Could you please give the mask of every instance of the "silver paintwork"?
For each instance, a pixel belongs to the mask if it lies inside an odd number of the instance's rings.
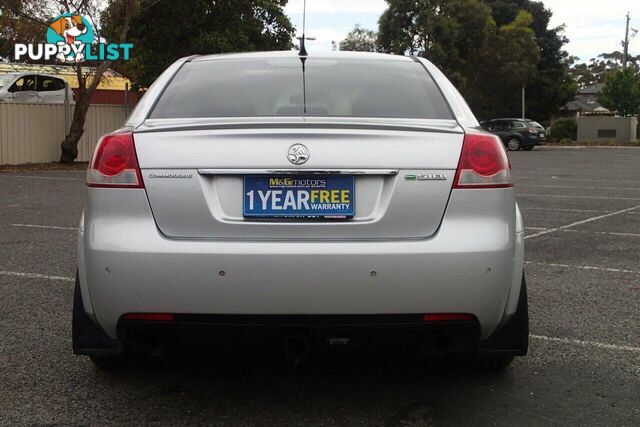
[[[369,130],[373,129],[388,130],[417,131],[443,133],[461,133],[460,125],[456,120],[387,118],[383,120],[372,118],[330,117],[256,117],[228,118],[209,118],[149,119],[139,123],[128,121],[126,127],[135,127],[137,134],[179,131],[217,129],[215,130],[252,129],[288,129],[292,128],[319,129],[362,129]],[[135,110],[136,115],[145,112]]]
[[[117,319],[125,312],[156,311],[262,314],[309,314],[451,312],[471,312],[479,317],[485,337],[501,322],[509,301],[517,301],[522,263],[516,259],[517,249],[516,214],[514,205],[505,213],[505,196],[510,196],[512,190],[493,190],[472,195],[454,191],[438,236],[428,239],[363,242],[359,241],[241,241],[194,239],[173,240],[162,236],[153,220],[144,190],[90,189],[88,191],[87,223],[79,245],[87,267],[81,281],[87,284],[97,319],[109,334],[114,337]],[[113,208],[113,198],[121,202],[116,212]],[[227,272],[223,278],[217,274],[221,269]],[[373,279],[370,274],[373,269],[378,273]],[[517,278],[518,288],[511,287]]]
[[[369,240],[404,238],[424,238],[434,234],[440,224],[450,193],[451,181],[435,181],[428,185],[418,185],[393,175],[365,175],[356,177],[356,215],[349,222],[291,222],[244,219],[242,213],[243,178],[238,175],[198,175],[196,170],[169,170],[150,169],[142,171],[149,201],[158,228],[165,236],[175,238],[261,240],[301,239],[342,240],[350,239]],[[160,172],[172,174],[180,173],[193,173],[193,179],[148,179],[149,174],[156,174]],[[424,170],[404,170],[413,174],[424,173]]]
[[[87,188],[87,205],[79,232],[79,275],[85,310],[114,338],[116,322],[126,312],[234,313],[239,314],[364,314],[450,312],[473,313],[479,318],[484,338],[516,311],[523,266],[524,240],[522,220],[511,189],[451,190],[452,182],[462,146],[463,128],[478,124],[454,86],[431,64],[420,58],[446,97],[457,120],[319,118],[145,119],[156,97],[185,59],[171,66],[150,89],[126,123],[133,135],[146,189],[119,189]],[[352,221],[301,223],[242,219],[242,175],[248,173],[275,173],[338,171],[356,175],[356,216]],[[285,154],[293,143],[304,143],[313,153],[306,164],[292,167]],[[295,53],[283,52],[196,57],[195,62],[251,56],[287,56]],[[339,53],[350,56],[384,58],[396,61],[413,59],[375,54]],[[440,178],[421,182],[405,181],[404,175]]]
[[[201,175],[248,175],[255,174],[259,175],[264,174],[300,174],[300,169],[246,169],[198,169],[198,173]],[[329,174],[334,175],[397,175],[400,171],[389,169],[304,169],[304,175],[325,175]]]
[[[460,128],[455,132],[441,133],[425,129],[429,123],[424,123],[421,131],[394,130],[374,128],[364,129],[308,129],[303,126],[261,129],[200,129],[188,131],[146,132],[135,135],[136,147],[150,204],[158,227],[164,235],[175,238],[258,239],[360,239],[425,238],[435,233],[441,221],[451,189],[451,180],[434,182],[428,186],[416,186],[390,175],[387,170],[416,174],[438,173],[453,176],[458,162],[463,134]],[[356,177],[356,216],[348,223],[314,223],[270,222],[262,220],[245,220],[242,215],[242,176],[224,174],[195,176],[197,170],[210,169],[212,163],[219,169],[252,169],[258,174],[264,170],[296,170],[300,172],[323,170],[373,170],[370,174]],[[291,144],[303,139],[314,155],[305,165],[293,168],[284,155]],[[193,180],[149,180],[146,176],[160,173],[194,173]],[[180,150],[175,149],[175,140],[180,140]],[[172,169],[177,164],[181,165],[180,169]],[[414,209],[405,209],[410,204]]]

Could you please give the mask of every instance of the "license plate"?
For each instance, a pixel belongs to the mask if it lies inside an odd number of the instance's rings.
[[[255,175],[244,177],[243,216],[248,217],[277,218],[282,217],[323,218],[349,218],[355,215],[354,176],[339,175],[313,176],[291,175]]]
[[[540,132],[539,136],[542,137],[546,136],[545,135],[545,133],[544,132]]]

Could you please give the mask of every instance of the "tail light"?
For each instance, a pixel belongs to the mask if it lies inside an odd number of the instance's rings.
[[[475,316],[470,314],[458,313],[434,313],[430,314],[423,314],[423,321],[428,322],[436,322],[459,321],[471,321],[475,320]]]
[[[511,175],[510,165],[504,148],[500,140],[497,136],[490,134],[477,132],[473,133],[466,133],[464,138],[462,151],[454,183],[454,188],[462,189],[467,188],[504,188],[513,186]]]
[[[143,188],[143,182],[135,150],[133,135],[131,132],[122,132],[104,135],[97,145],[90,165],[87,174],[87,186],[92,187],[125,188]]]

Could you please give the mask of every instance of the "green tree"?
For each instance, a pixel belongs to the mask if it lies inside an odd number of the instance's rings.
[[[119,11],[114,17],[120,22],[118,32],[114,33],[108,39],[122,44],[126,39],[131,19],[137,11],[138,0],[64,0],[7,0],[0,4],[0,33],[7,33],[12,34],[12,28],[20,29],[15,34],[16,42],[27,43],[34,40],[25,34],[24,28],[37,29],[36,33],[40,39],[49,25],[49,20],[55,17],[59,12],[72,12],[86,16],[95,24],[98,16],[105,7]],[[72,119],[69,130],[61,144],[60,163],[73,163],[79,154],[77,146],[84,132],[84,126],[91,99],[97,88],[104,74],[111,67],[112,61],[94,61],[91,68],[87,67],[81,62],[73,64],[74,69],[78,83]],[[96,42],[100,41],[103,35],[99,26],[94,25]],[[12,25],[8,23],[13,20],[20,23]]]
[[[598,83],[604,83],[607,74],[622,68],[623,60],[623,53],[619,51],[615,51],[610,53],[602,53],[595,58],[591,58],[588,63],[582,63],[578,62],[580,58],[574,57],[570,57],[570,74],[580,88],[592,85]],[[634,56],[629,54],[628,58],[628,66],[638,70],[640,69],[640,55]]]
[[[40,4],[40,9],[38,14],[34,14],[37,3],[32,0],[4,0],[4,3],[0,5],[0,60],[13,61],[14,44],[19,43],[38,43],[42,42],[43,34],[43,24],[39,17],[54,17],[55,9],[47,10],[49,5],[44,2]],[[28,62],[37,62],[27,59]]]
[[[568,53],[562,49],[568,40],[563,36],[563,27],[549,28],[551,13],[541,2],[525,0],[387,0],[388,8],[379,20],[381,50],[401,54],[408,52],[425,56],[441,67],[468,99],[476,114],[480,116],[499,114],[498,110],[508,111],[510,115],[520,113],[515,101],[520,99],[520,94],[509,88],[509,95],[492,94],[485,85],[510,77],[494,69],[503,67],[496,61],[491,59],[508,57],[510,52],[500,52],[509,40],[500,40],[500,32],[507,32],[523,11],[529,13],[532,18],[530,26],[537,49],[532,50],[528,41],[511,53],[513,57],[520,57],[520,62],[508,61],[517,65],[512,71],[524,69],[526,75],[531,77],[526,80],[528,116],[540,120],[546,120],[563,105],[574,97],[577,87],[569,74]],[[530,64],[535,60],[535,73],[530,76]],[[494,88],[499,92],[507,92],[501,84]],[[517,30],[520,41],[526,40]],[[488,93],[493,99],[485,98]],[[486,105],[490,102],[496,106]]]
[[[377,33],[371,30],[366,29],[357,24],[356,24],[355,28],[346,35],[344,39],[340,43],[340,51],[352,51],[375,52],[378,50],[377,43]]]
[[[513,21],[520,11],[524,10],[530,13],[533,19],[532,26],[540,54],[539,60],[536,66],[536,73],[526,86],[527,92],[527,116],[540,121],[545,121],[561,107],[574,98],[577,87],[569,72],[568,54],[562,47],[569,41],[563,34],[564,26],[549,28],[552,12],[544,6],[543,2],[528,0],[483,0],[491,9],[491,13],[498,26],[505,25]]]
[[[146,88],[174,61],[185,56],[196,54],[291,49],[294,28],[283,10],[288,0],[228,0],[222,1],[208,0],[172,1],[142,0],[140,12],[132,21],[128,39],[135,47],[131,60],[117,65],[116,69],[128,77],[134,84],[136,88]],[[114,7],[107,9],[102,18],[106,34],[117,34],[120,25],[118,5],[114,3]]]
[[[477,74],[482,80],[475,83],[479,90],[474,91],[479,98],[472,101],[483,118],[511,116],[519,116],[521,108],[521,88],[527,85],[535,78],[537,71],[537,65],[540,55],[531,26],[534,18],[528,12],[520,11],[513,22],[499,27],[492,35],[490,42],[490,48],[483,58],[482,69]]]
[[[569,72],[572,78],[577,85],[578,88],[583,88],[598,83],[602,82],[600,73],[595,71],[591,64],[577,62],[579,58],[572,56],[567,59],[570,66],[570,70]]]
[[[632,68],[627,68],[614,71],[607,74],[605,81],[605,85],[602,90],[598,95],[598,102],[603,106],[611,111],[615,111],[622,116],[636,116],[640,114],[640,74]]]
[[[480,53],[487,49],[490,35],[494,25],[487,7],[478,0],[419,0],[415,1],[405,0],[387,0],[388,7],[379,20],[379,44],[382,51],[401,55],[407,53],[423,56],[438,65],[463,92],[472,85],[467,82],[475,80],[475,71],[482,60]]]
[[[528,12],[520,11],[511,21],[498,26],[491,15],[491,9],[480,0],[387,0],[389,6],[380,19],[379,43],[381,50],[398,54],[408,53],[424,56],[442,69],[464,95],[474,111],[481,118],[489,118],[495,115],[513,115],[518,113],[521,88],[535,76],[539,53],[532,28],[533,18]]]

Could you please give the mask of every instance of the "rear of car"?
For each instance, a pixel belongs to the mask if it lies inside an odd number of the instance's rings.
[[[183,59],[170,67],[146,93],[124,128],[100,140],[88,172],[87,203],[79,234],[79,269],[74,316],[74,350],[101,364],[122,358],[133,346],[152,351],[160,341],[190,338],[203,342],[218,339],[269,340],[297,350],[318,345],[389,343],[408,344],[432,354],[468,354],[493,356],[503,360],[526,353],[528,332],[523,274],[523,228],[514,197],[508,160],[497,137],[482,130],[459,94],[435,66],[421,59],[373,54],[335,54],[308,58],[286,52],[208,56]]]
[[[512,151],[516,151],[520,149],[531,150],[536,146],[542,145],[546,144],[547,136],[545,128],[535,121],[528,119],[494,119],[481,124],[485,129],[499,136],[507,148]]]

